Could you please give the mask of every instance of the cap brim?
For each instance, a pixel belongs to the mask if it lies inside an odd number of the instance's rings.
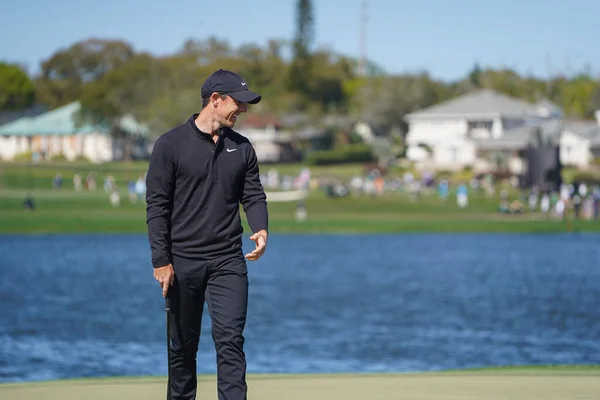
[[[244,90],[242,91],[229,93],[227,94],[236,100],[244,103],[255,104],[259,103],[260,102],[262,97],[256,93],[253,92],[249,90]]]

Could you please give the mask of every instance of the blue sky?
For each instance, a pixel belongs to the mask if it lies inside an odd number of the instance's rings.
[[[594,74],[600,75],[600,0],[501,0],[461,0],[457,1],[427,0],[416,1],[368,0],[367,56],[391,74],[426,69],[436,78],[448,80],[463,77],[476,61],[485,66],[514,68],[521,73],[543,76],[560,73],[572,74],[582,70],[587,63]],[[6,0],[0,10],[0,60],[27,64],[31,71],[37,71],[41,60],[49,57],[57,50],[88,37],[121,38],[129,42],[138,50],[148,50],[156,54],[166,54],[177,50],[187,37],[205,38],[211,35],[227,40],[233,45],[252,42],[263,45],[270,38],[292,39],[294,31],[296,0],[229,0],[217,1],[195,0],[103,0]],[[331,48],[340,53],[357,56],[360,50],[359,41],[360,0],[313,0],[315,15],[315,46]]]

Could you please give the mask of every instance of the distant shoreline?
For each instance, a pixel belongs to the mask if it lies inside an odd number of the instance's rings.
[[[405,218],[399,216],[394,220],[377,219],[369,220],[329,218],[325,219],[320,218],[299,223],[290,218],[272,220],[270,228],[270,233],[283,235],[288,234],[309,235],[313,234],[342,235],[409,234],[491,234],[495,233],[508,234],[547,234],[600,232],[600,221],[583,221],[503,220],[487,220],[454,218],[438,220],[412,215]],[[0,235],[22,235],[81,234],[146,234],[147,230],[143,216],[136,213],[126,216],[117,211],[115,216],[83,215],[72,216],[48,211],[37,211],[26,213],[13,211],[10,215],[0,212]],[[251,230],[244,220],[244,234],[248,234]]]
[[[513,229],[509,227],[505,227],[490,229],[477,229],[469,230],[469,229],[450,231],[445,229],[433,230],[415,230],[411,229],[394,231],[390,230],[358,230],[346,229],[338,231],[334,230],[296,229],[287,229],[283,230],[273,229],[269,232],[273,235],[299,235],[303,236],[318,235],[336,235],[343,236],[366,235],[405,235],[448,234],[462,235],[477,234],[499,234],[506,235],[529,234],[542,234],[546,235],[572,233],[600,233],[600,227],[596,225],[590,227],[582,227],[578,226],[574,229],[570,230],[560,227],[532,227],[532,229]],[[109,230],[79,229],[71,230],[67,229],[51,230],[27,229],[20,229],[8,230],[0,228],[0,236],[8,236],[13,235],[30,236],[43,235],[47,236],[54,235],[144,235],[148,232],[145,230],[132,230],[128,229],[120,230]],[[244,235],[251,235],[249,228],[244,231]]]

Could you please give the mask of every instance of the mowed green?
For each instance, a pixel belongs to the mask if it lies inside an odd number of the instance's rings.
[[[437,373],[375,374],[315,374],[273,375],[252,374],[248,376],[249,399],[262,400],[343,400],[387,400],[394,399],[427,400],[565,400],[588,400],[597,399],[600,392],[600,367],[567,367],[545,368],[535,367],[519,369],[441,372]],[[164,377],[137,378],[92,379],[6,384],[0,384],[0,398],[8,400],[65,400],[76,399],[99,400],[160,400],[165,398],[166,381]],[[217,399],[215,375],[201,375],[199,379],[197,399]]]
[[[0,233],[141,233],[146,231],[144,203],[130,204],[127,192],[127,181],[136,179],[147,165],[142,163],[91,166],[87,164],[29,166],[14,164],[0,165]],[[444,202],[433,192],[414,203],[406,193],[392,193],[381,197],[355,196],[344,198],[328,198],[320,189],[312,192],[305,203],[308,213],[308,219],[302,223],[295,220],[296,202],[269,202],[270,231],[282,233],[390,233],[413,232],[541,232],[600,231],[600,221],[589,221],[557,220],[533,214],[513,215],[502,215],[497,212],[498,199],[480,194],[471,194],[468,209],[459,209],[453,196]],[[313,174],[319,176],[338,176],[345,179],[363,171],[358,164],[315,168]],[[97,190],[93,192],[84,191],[77,193],[73,190],[72,177],[76,170],[84,178],[91,169],[95,172],[97,179]],[[110,207],[108,194],[102,189],[103,177],[110,174],[115,177],[121,193],[121,206],[117,208]],[[23,212],[22,202],[28,192],[32,194],[36,205],[35,212]],[[58,172],[62,173],[65,180],[62,190],[52,190],[52,178]],[[294,164],[275,167],[282,173],[294,174],[300,171],[301,165]],[[245,229],[249,231],[243,212],[242,217]]]

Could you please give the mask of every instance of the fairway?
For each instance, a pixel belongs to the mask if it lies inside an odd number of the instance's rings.
[[[543,369],[509,370],[505,372],[495,370],[483,371],[412,374],[358,374],[286,375],[248,375],[249,398],[256,400],[305,400],[347,400],[351,399],[380,400],[398,399],[425,400],[441,399],[450,400],[532,400],[597,399],[600,392],[600,369],[563,369],[547,370]],[[58,381],[23,384],[0,384],[0,398],[8,400],[60,400],[79,399],[98,400],[102,399],[119,400],[161,400],[165,398],[165,378],[129,378]],[[215,377],[211,375],[199,376],[198,399],[217,399]]]

